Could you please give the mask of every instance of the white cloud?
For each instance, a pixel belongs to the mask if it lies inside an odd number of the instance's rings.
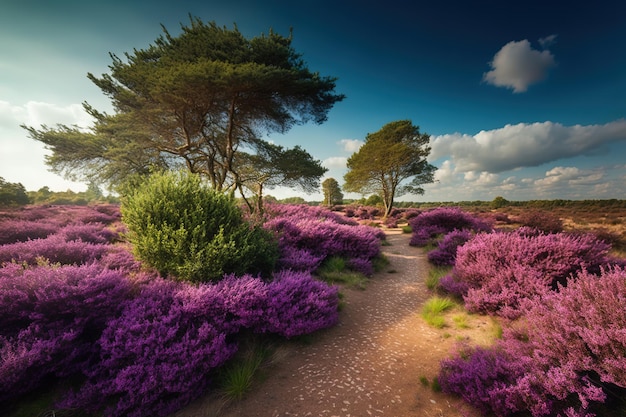
[[[343,139],[338,142],[338,144],[342,145],[344,151],[350,152],[352,153],[357,152],[364,143],[363,141],[356,139]]]
[[[492,70],[483,74],[483,80],[490,84],[500,87],[512,88],[514,93],[518,93],[527,91],[528,86],[543,80],[547,77],[547,71],[555,65],[555,60],[550,51],[546,50],[540,51],[532,49],[529,40],[523,40],[521,41],[512,41],[503,46],[495,55],[490,63]],[[541,39],[544,45],[551,37]]]
[[[482,131],[475,135],[454,134],[431,137],[431,149],[430,161],[445,158],[452,160],[458,172],[481,171],[496,173],[526,167],[538,166],[545,163],[600,151],[606,145],[616,142],[626,142],[626,118],[602,125],[574,126],[564,126],[558,123],[548,122],[528,124],[507,125],[502,128],[488,131]]]
[[[327,168],[330,169],[346,168],[347,160],[347,158],[343,157],[329,157],[322,161],[322,165]]]
[[[545,177],[535,181],[535,185],[541,188],[551,187],[549,188],[583,185],[595,185],[602,181],[605,175],[601,170],[589,171],[591,170],[582,170],[576,167],[565,167],[559,166],[553,168],[546,172]]]
[[[93,118],[86,112],[81,104],[72,104],[65,106],[60,106],[50,103],[30,101],[23,105],[14,105],[5,101],[0,101],[0,126],[11,129],[23,124],[37,128],[43,125],[54,126],[57,124],[76,125],[84,128],[90,126],[93,122]]]
[[[28,137],[28,133],[19,126],[23,124],[37,128],[43,124],[54,126],[58,123],[83,127],[91,126],[92,120],[80,104],[61,106],[50,103],[30,101],[23,105],[16,105],[6,101],[0,101],[0,177],[10,182],[20,182],[29,190],[36,190],[45,185],[49,186],[52,190],[62,191],[71,188],[76,191],[83,189],[85,185],[64,180],[59,176],[50,173],[45,164],[45,158],[50,152],[45,149],[44,145]]]
[[[442,163],[440,167],[435,171],[434,176],[435,181],[444,184],[451,182],[455,179],[455,172],[453,164],[448,159]]]
[[[553,34],[546,37],[542,38],[539,39],[539,42],[542,48],[546,49],[548,47],[552,45],[556,42],[557,35],[555,34]]]

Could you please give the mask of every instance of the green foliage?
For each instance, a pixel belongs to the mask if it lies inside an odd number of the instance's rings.
[[[380,253],[380,254],[372,259],[373,268],[375,272],[379,272],[383,270],[385,268],[390,265],[390,261],[389,260],[385,255],[384,253]],[[385,240],[381,242],[383,242],[383,246],[385,246],[384,242],[388,242]]]
[[[0,206],[8,206],[25,205],[29,203],[29,198],[24,187],[21,183],[11,183],[4,180],[4,178],[0,177]]]
[[[422,309],[422,316],[426,321],[430,325],[437,328],[441,328],[445,327],[445,320],[443,316],[444,312],[449,310],[456,306],[456,304],[452,299],[435,296],[426,301]]]
[[[244,344],[239,353],[219,371],[219,383],[221,390],[228,399],[239,400],[249,391],[255,378],[258,377],[260,369],[269,360],[273,350],[269,342],[256,338],[251,338],[253,339]]]
[[[70,177],[98,180],[103,183],[119,185],[128,174],[146,175],[152,171],[184,168],[206,177],[213,188],[219,190],[243,188],[242,173],[251,161],[243,157],[246,152],[254,152],[261,138],[274,132],[284,133],[296,125],[312,122],[320,124],[326,121],[327,115],[336,102],[343,100],[344,95],[334,93],[336,78],[323,76],[318,72],[310,70],[292,46],[292,36],[282,36],[272,31],[247,39],[236,27],[232,30],[191,17],[188,25],[181,25],[178,36],[172,36],[163,26],[163,34],[145,49],[136,48],[120,57],[112,53],[108,72],[99,77],[89,73],[88,77],[112,102],[115,114],[104,114],[85,103],[85,108],[97,121],[88,132],[59,124],[56,128],[43,127],[39,130],[25,126],[32,138],[44,143],[53,153],[46,161],[54,171]],[[277,167],[282,172],[293,173],[290,157],[302,157],[300,149],[288,150]],[[310,178],[311,171],[307,171],[302,176]],[[318,164],[313,169],[325,169]]]
[[[280,186],[299,189],[307,193],[315,192],[319,187],[319,179],[327,170],[320,161],[316,160],[307,152],[299,146],[289,149],[258,139],[255,144],[257,154],[250,154],[242,152],[237,160],[239,166],[237,174],[240,186],[254,193],[254,205],[246,198],[242,188],[240,188],[242,196],[252,211],[263,212],[263,193],[265,189],[271,189]]]
[[[336,204],[341,204],[343,201],[343,193],[341,192],[341,188],[338,183],[334,178],[328,178],[322,182],[322,189],[324,196],[324,205],[331,207]]]
[[[453,315],[452,319],[455,325],[458,329],[466,329],[470,327],[468,323],[468,318],[467,314],[458,314],[454,316]]]
[[[122,218],[129,230],[128,236],[138,257],[164,275],[172,275],[179,279],[199,282],[220,280],[226,273],[242,274],[247,272],[269,275],[272,271],[278,255],[277,245],[267,231],[260,228],[255,228],[243,221],[241,214],[232,197],[205,186],[197,175],[178,173],[154,174],[133,193],[124,198],[121,206]]]
[[[452,268],[448,266],[436,266],[429,269],[428,277],[426,280],[426,285],[428,289],[432,291],[436,290],[439,284],[440,279],[449,274]]]
[[[332,284],[342,284],[346,286],[361,289],[365,289],[365,286],[368,280],[366,276],[361,273],[353,271],[348,268],[347,262],[344,258],[337,256],[331,256],[324,260],[321,266],[316,270],[316,274],[323,280]]]
[[[427,158],[430,152],[429,141],[429,135],[420,133],[419,127],[415,126],[408,119],[389,123],[381,128],[378,132],[368,134],[362,147],[347,160],[348,171],[344,177],[344,191],[363,193],[373,193],[379,195],[382,199],[385,210],[385,217],[390,213],[393,206],[394,198],[408,193],[417,194],[423,194],[424,190],[421,185],[433,182],[436,168],[427,162]]]
[[[383,198],[380,195],[376,194],[372,194],[364,201],[364,205],[374,207],[379,206],[383,206],[384,204]]]
[[[497,196],[491,203],[491,208],[496,209],[504,207],[508,206],[510,202],[501,196]]]

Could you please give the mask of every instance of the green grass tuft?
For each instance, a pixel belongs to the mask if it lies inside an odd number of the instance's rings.
[[[331,284],[341,284],[350,287],[361,289],[365,289],[368,278],[364,275],[358,272],[353,271],[348,268],[347,261],[343,258],[334,256],[326,259],[316,272],[320,279]]]
[[[442,328],[446,326],[445,318],[443,316],[444,312],[451,309],[457,305],[452,299],[435,296],[426,301],[422,309],[422,316],[429,325],[438,328]]]
[[[428,289],[432,291],[436,290],[439,284],[440,279],[446,276],[451,271],[452,267],[448,266],[437,266],[429,269],[429,273],[426,281],[426,285]]]

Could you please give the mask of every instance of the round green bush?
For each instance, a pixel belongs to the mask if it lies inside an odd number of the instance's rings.
[[[217,191],[204,184],[199,176],[193,174],[168,172],[151,176],[123,198],[121,209],[123,221],[128,228],[128,237],[138,258],[164,275],[169,275],[181,280],[195,282],[218,281],[227,273],[240,275],[247,273],[270,276],[278,256],[277,244],[270,233],[259,227],[254,227],[244,221],[233,197]]]

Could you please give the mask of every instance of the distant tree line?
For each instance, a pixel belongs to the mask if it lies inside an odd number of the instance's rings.
[[[25,187],[20,183],[10,183],[0,176],[0,207],[13,207],[31,204],[70,205],[86,205],[97,202],[115,203],[119,202],[118,197],[111,195],[105,196],[97,185],[93,184],[89,185],[87,190],[82,192],[75,192],[70,190],[59,192],[51,191],[47,185],[36,191],[26,191]]]

